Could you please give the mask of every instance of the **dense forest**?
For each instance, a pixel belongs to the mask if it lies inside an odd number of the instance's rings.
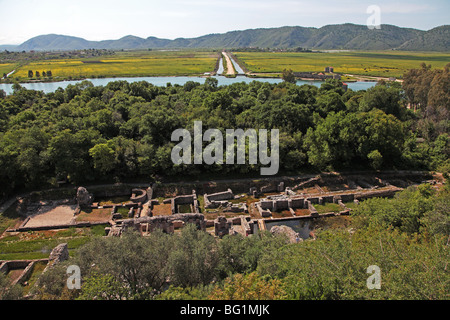
[[[88,80],[48,94],[14,85],[14,93],[8,96],[0,91],[0,195],[7,196],[19,191],[55,186],[57,181],[66,181],[73,184],[140,179],[147,181],[168,177],[197,177],[202,174],[217,177],[259,174],[259,165],[250,164],[242,165],[173,165],[170,156],[175,142],[170,141],[172,132],[179,127],[192,130],[194,120],[202,120],[204,131],[209,128],[226,129],[249,128],[280,129],[280,173],[298,173],[314,170],[376,169],[419,169],[449,171],[449,157],[449,82],[450,77],[448,65],[444,70],[434,70],[424,65],[405,74],[403,88],[398,82],[382,82],[367,91],[344,90],[340,81],[334,80],[323,83],[320,88],[310,85],[299,86],[286,82],[272,84],[255,81],[248,84],[242,82],[218,87],[216,78],[207,78],[204,84],[191,81],[182,86],[168,84],[163,88],[144,82],[114,81],[105,86],[94,87]]]

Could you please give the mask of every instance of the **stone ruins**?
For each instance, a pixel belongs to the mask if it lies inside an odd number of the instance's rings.
[[[19,198],[16,204],[16,210],[23,219],[19,227],[6,230],[6,232],[18,232],[73,228],[87,228],[97,225],[104,227],[104,237],[119,237],[127,230],[134,230],[145,236],[157,230],[167,233],[176,233],[187,224],[194,224],[196,228],[219,238],[236,235],[249,236],[265,231],[286,237],[286,241],[293,243],[309,239],[315,239],[314,230],[316,223],[323,222],[329,217],[349,215],[352,209],[366,199],[374,197],[391,197],[404,188],[426,182],[437,187],[441,182],[440,178],[421,172],[390,172],[374,174],[327,174],[299,177],[285,177],[256,180],[244,180],[233,182],[218,182],[166,185],[162,184],[138,186],[122,185],[74,188],[68,199],[50,200],[44,199],[38,200],[32,196]],[[44,271],[69,257],[67,244],[61,244],[54,248],[48,259],[0,261],[0,272],[7,273],[13,270],[18,275],[13,284],[26,283],[36,263],[46,264]]]
[[[18,228],[6,230],[10,232],[34,231],[98,225],[105,225],[105,236],[120,236],[124,230],[133,229],[144,235],[159,229],[167,233],[172,233],[190,223],[196,225],[199,230],[204,230],[218,237],[236,234],[247,236],[270,229],[267,225],[273,222],[284,224],[294,220],[308,220],[340,215],[348,215],[354,206],[368,198],[375,197],[391,197],[397,192],[408,186],[424,182],[436,182],[428,173],[416,172],[394,172],[375,175],[341,174],[323,174],[314,176],[277,178],[231,183],[218,183],[199,185],[184,194],[178,188],[170,189],[161,184],[127,188],[126,187],[102,188],[89,191],[84,187],[78,187],[74,198],[56,201],[34,203],[28,199],[21,200],[17,207],[26,218]],[[103,202],[95,199],[118,197],[126,196],[129,200],[118,203],[111,201]],[[62,211],[66,218],[59,223],[47,224],[52,214],[56,217],[62,217]],[[328,204],[333,204],[333,212],[324,212]],[[291,239],[294,235],[282,228]],[[199,187],[201,196],[198,196],[197,189]]]
[[[93,201],[93,195],[88,192],[86,188],[82,187],[80,187],[77,189],[77,193],[76,198],[77,202],[80,207],[86,207],[91,205]]]

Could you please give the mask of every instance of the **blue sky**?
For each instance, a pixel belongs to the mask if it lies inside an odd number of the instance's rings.
[[[0,0],[0,44],[19,44],[37,35],[54,33],[81,37],[90,40],[118,39],[126,35],[133,35],[145,38],[152,36],[171,39],[179,37],[195,37],[211,33],[222,33],[234,30],[288,26],[320,27],[324,25],[346,23],[365,24],[369,16],[366,12],[369,5],[378,5],[381,10],[381,23],[426,30],[445,24],[450,24],[450,0],[402,0],[398,1],[378,0],[266,0],[152,0],[148,1],[134,0]]]

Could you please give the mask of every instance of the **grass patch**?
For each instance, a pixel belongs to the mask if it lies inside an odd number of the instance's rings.
[[[47,262],[41,261],[34,263],[33,269],[29,278],[27,281],[27,285],[25,286],[24,287],[24,295],[28,294],[30,289],[33,288],[34,284],[35,284],[39,277],[42,273],[47,265]]]
[[[197,195],[198,204],[200,213],[204,212],[205,211],[204,204],[204,196],[202,195]]]
[[[178,205],[178,213],[190,213],[192,212],[191,207],[192,206],[188,204],[184,204],[182,205]]]
[[[337,204],[333,203],[326,203],[322,205],[316,204],[314,204],[314,206],[319,214],[322,213],[326,213],[333,212],[337,213],[343,210],[341,206]]]
[[[90,240],[90,236],[83,236],[79,237],[75,237],[70,239],[47,239],[29,240],[25,240],[10,242],[0,242],[0,260],[14,260],[37,259],[48,258],[49,255],[52,249],[61,243],[68,243],[69,253],[82,246]]]
[[[352,209],[356,209],[358,206],[359,205],[352,201],[350,202],[346,202],[344,203],[347,208]]]
[[[104,236],[105,234],[105,227],[110,226],[105,224],[106,225],[98,225],[92,226],[90,227],[90,231],[92,236]]]
[[[117,209],[117,213],[121,214],[123,219],[127,219],[128,218],[129,208],[125,207],[118,207]]]
[[[94,199],[94,202],[98,202],[98,204],[99,206],[108,205],[120,204],[125,203],[130,201],[130,197],[128,196],[117,196],[119,197],[114,197],[104,198]]]
[[[18,64],[12,63],[0,63],[0,78],[2,78],[4,74],[7,74],[14,70],[17,66],[18,68]],[[14,76],[14,75],[15,74],[11,75]]]

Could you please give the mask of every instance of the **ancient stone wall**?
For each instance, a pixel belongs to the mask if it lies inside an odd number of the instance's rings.
[[[232,199],[234,198],[234,195],[231,189],[226,190],[228,191],[214,193],[212,194],[205,194],[205,197],[210,201],[218,201]]]
[[[143,189],[133,188],[132,190],[132,194],[130,198],[130,202],[131,201],[134,203],[144,203],[147,199],[147,191]]]
[[[142,233],[147,232],[151,232],[157,229],[160,229],[164,232],[169,233],[173,233],[175,228],[175,224],[180,224],[181,221],[185,224],[190,223],[195,224],[199,230],[206,230],[206,222],[203,214],[189,213],[183,214],[177,214],[166,216],[155,216],[153,217],[145,216],[133,219],[127,219],[123,220],[118,224],[111,227],[108,234],[110,236],[120,236],[122,232],[128,229],[134,229]]]
[[[221,238],[226,235],[230,234],[230,230],[232,226],[232,222],[227,219],[223,216],[220,216],[214,221],[215,235]]]
[[[200,213],[196,192],[195,190],[192,190],[192,194],[187,195],[183,195],[177,196],[173,198],[167,199],[164,200],[164,203],[170,203],[171,205],[171,209],[172,215],[179,213],[178,210],[178,206],[181,205],[187,205],[187,204],[191,205],[192,212],[190,213]]]
[[[216,208],[222,206],[228,206],[228,201],[226,200],[234,199],[234,195],[231,189],[228,189],[227,191],[210,194],[204,194],[204,204],[205,208]]]

